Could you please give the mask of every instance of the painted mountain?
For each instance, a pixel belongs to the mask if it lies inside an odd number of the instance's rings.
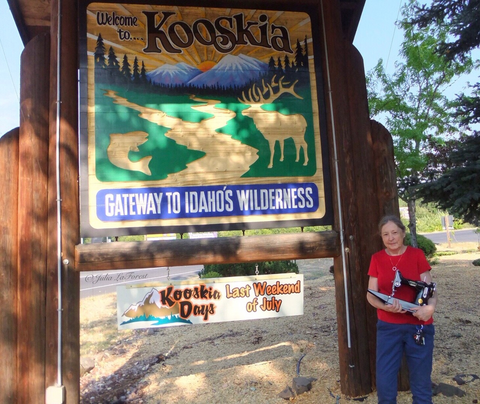
[[[142,301],[130,306],[123,314],[123,316],[131,318],[143,317],[144,316],[147,320],[149,317],[156,318],[160,318],[169,316],[174,315],[179,313],[179,308],[177,303],[173,307],[163,306],[160,301],[160,295],[158,291],[154,287],[150,292],[146,294]]]
[[[197,87],[209,87],[219,85],[232,87],[245,85],[259,78],[268,71],[268,64],[262,62],[257,59],[243,55],[238,56],[230,55],[226,55],[219,63],[209,70],[203,73],[197,69],[184,63],[180,63],[176,65],[164,65],[153,71],[146,74],[155,84],[191,85]]]
[[[171,85],[182,85],[189,82],[192,79],[202,73],[202,71],[189,65],[182,62],[175,65],[165,64],[151,72],[147,72],[147,77],[154,83],[158,84]]]
[[[142,301],[131,305],[121,316],[130,318],[130,320],[123,321],[120,325],[132,324],[134,329],[135,328],[161,327],[171,325],[179,325],[192,324],[190,320],[182,319],[179,315],[179,306],[177,303],[172,307],[163,306],[160,301],[160,295],[157,289],[152,288],[152,290],[145,295]],[[145,322],[149,322],[149,326],[145,326]]]

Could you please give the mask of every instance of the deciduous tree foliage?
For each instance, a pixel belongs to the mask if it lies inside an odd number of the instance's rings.
[[[463,61],[449,61],[439,55],[436,50],[441,42],[446,40],[448,32],[444,26],[431,25],[421,26],[409,24],[409,21],[418,5],[418,1],[412,0],[403,8],[403,19],[399,25],[404,31],[404,40],[401,46],[400,59],[396,61],[394,74],[390,77],[384,70],[382,60],[367,77],[369,104],[371,117],[385,116],[385,125],[392,135],[394,142],[398,189],[400,198],[407,202],[410,217],[409,228],[412,235],[412,244],[416,247],[416,222],[415,207],[418,185],[425,181],[424,173],[428,162],[427,154],[430,150],[432,143],[440,143],[442,138],[457,131],[457,123],[453,117],[453,111],[451,101],[444,94],[454,79],[472,68],[472,63],[468,57]]]

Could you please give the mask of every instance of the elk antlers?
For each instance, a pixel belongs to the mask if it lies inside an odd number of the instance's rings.
[[[248,99],[244,92],[242,92],[242,98],[237,99],[243,104],[264,104],[271,103],[285,93],[289,93],[299,99],[304,99],[300,96],[294,91],[294,87],[298,80],[295,81],[292,85],[288,87],[284,87],[283,81],[285,77],[279,79],[278,83],[275,83],[276,76],[274,76],[270,84],[265,84],[264,80],[262,80],[262,91],[255,83],[248,91]],[[279,91],[275,94],[273,88],[279,86]],[[265,95],[269,92],[269,97],[265,99]]]

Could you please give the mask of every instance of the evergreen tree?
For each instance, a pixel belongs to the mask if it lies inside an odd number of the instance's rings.
[[[296,43],[295,54],[295,63],[297,70],[304,66],[304,60],[303,49],[299,40],[297,39]]]
[[[109,68],[116,69],[118,70],[119,66],[118,60],[114,51],[113,47],[111,46],[109,49],[108,57],[108,61],[107,64]]]
[[[143,85],[148,83],[148,79],[146,70],[144,62],[142,60],[142,66],[140,74],[140,79]]]
[[[464,135],[459,139],[451,140],[445,147],[437,149],[438,151],[431,159],[429,166],[430,181],[419,187],[418,195],[426,202],[433,202],[436,207],[477,226],[480,226],[480,132],[472,135]]]
[[[451,142],[434,156],[432,160],[437,163],[431,164],[430,173],[432,181],[420,187],[419,193],[425,201],[432,201],[439,207],[461,218],[478,226],[480,221],[479,203],[480,199],[480,134],[477,129],[471,136],[463,136],[459,139]],[[439,43],[436,49],[448,62],[468,62],[471,57],[471,51],[480,47],[480,0],[433,0],[430,4],[417,7],[415,14],[409,23],[422,27],[445,27],[449,35]],[[468,129],[471,124],[480,124],[480,82],[470,86],[470,94],[461,93],[455,103],[456,111],[453,115],[459,119],[462,125]]]
[[[446,28],[449,34],[445,40],[441,41],[437,48],[437,52],[448,60],[468,61],[471,56],[471,51],[480,47],[480,1],[476,0],[467,1],[463,0],[433,0],[429,6],[423,5],[416,9],[416,13],[412,18],[410,22],[421,27],[434,26],[442,26]],[[464,93],[460,94],[457,99],[457,115],[464,125],[480,122],[480,83],[477,83],[470,86],[471,93],[467,95]]]
[[[110,47],[109,49],[107,63],[107,69],[109,73],[110,79],[114,79],[119,76],[120,71],[119,70],[119,63],[114,51],[113,47]]]
[[[277,61],[277,65],[276,70],[278,75],[283,76],[284,72],[282,65],[282,62],[280,57],[278,57]]]
[[[416,6],[415,15],[411,18],[410,23],[422,27],[434,25],[447,27],[450,35],[439,43],[438,52],[450,60],[456,59],[463,60],[465,56],[469,55],[470,51],[479,47],[480,41],[480,1],[476,0],[433,0],[430,5]]]
[[[268,64],[268,67],[269,71],[274,72],[276,68],[275,65],[275,61],[273,57],[270,57]]]
[[[105,47],[103,39],[101,35],[102,34],[99,34],[97,39],[95,51],[94,53],[95,67],[102,68],[102,69],[106,67],[105,56]]]
[[[277,73],[277,71],[275,61],[273,57],[270,57],[268,64],[268,72],[266,76],[267,81],[271,81],[271,80]]]
[[[131,75],[130,66],[127,55],[125,53],[123,60],[121,70],[122,75],[128,82],[131,81]]]
[[[138,61],[138,59],[135,55],[133,66],[133,82],[136,84],[140,84],[140,69]]]
[[[293,75],[293,71],[292,67],[290,63],[290,59],[289,59],[288,55],[285,55],[284,59],[284,63],[285,77],[286,75],[287,79],[291,79]]]

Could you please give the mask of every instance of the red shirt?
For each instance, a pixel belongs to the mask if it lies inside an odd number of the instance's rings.
[[[403,254],[398,256],[389,256],[384,249],[372,255],[371,261],[368,273],[369,276],[377,278],[378,282],[378,292],[385,294],[389,296],[392,294],[392,286],[396,271],[391,268],[396,267],[403,277],[410,280],[424,280],[419,278],[421,274],[430,270],[432,270],[422,250],[408,246]],[[410,313],[401,314],[388,312],[377,308],[377,315],[380,320],[391,323],[404,324],[432,324],[433,318],[425,322],[419,320]],[[408,302],[413,303],[418,292],[416,289],[408,285],[402,285],[395,290],[394,298],[404,300]]]

